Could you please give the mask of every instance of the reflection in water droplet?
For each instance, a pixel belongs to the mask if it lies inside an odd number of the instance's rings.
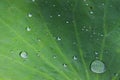
[[[77,56],[73,56],[73,60],[77,60],[78,59]]]
[[[105,65],[102,61],[98,60],[95,60],[91,63],[90,68],[91,66],[91,71],[95,73],[104,73],[106,70]]]
[[[31,31],[31,28],[29,27],[26,28],[27,31]]]
[[[63,64],[63,68],[64,66],[66,69],[67,65],[68,64]]]
[[[22,51],[19,53],[20,57],[25,59],[29,57],[28,56],[27,52],[23,51]]]

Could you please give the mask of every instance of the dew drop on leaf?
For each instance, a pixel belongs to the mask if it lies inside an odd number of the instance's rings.
[[[50,18],[54,17],[50,15]]]
[[[53,8],[54,7],[57,5],[53,4]]]
[[[35,2],[35,0],[32,0],[32,2]]]
[[[92,72],[97,73],[104,73],[106,70],[105,65],[102,61],[98,60],[94,60],[91,64],[90,67]]]
[[[29,57],[28,56],[27,52],[23,51],[22,51],[19,53],[20,57],[25,59]]]
[[[31,28],[29,27],[26,28],[27,31],[31,31]]]
[[[99,53],[95,51],[95,55],[98,55]]]
[[[93,14],[93,11],[90,11],[90,14]]]
[[[63,67],[66,68],[67,66],[67,64],[63,64]]]
[[[73,60],[77,60],[78,59],[77,56],[73,56]]]
[[[57,40],[60,41],[62,39],[59,37],[57,37]]]
[[[58,56],[54,55],[53,58],[56,59],[57,57]]]
[[[29,12],[28,17],[32,17],[32,14],[30,13]]]
[[[69,22],[70,21],[66,21],[67,25]]]
[[[59,17],[62,15],[58,14],[58,18]]]

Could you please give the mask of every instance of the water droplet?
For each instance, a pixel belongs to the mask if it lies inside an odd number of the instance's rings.
[[[70,21],[66,21],[67,25],[69,22]]]
[[[103,34],[99,35],[103,37],[104,35]]]
[[[53,8],[54,7],[57,5],[53,4]]]
[[[77,60],[78,59],[77,56],[73,56],[73,60]]]
[[[53,58],[56,59],[57,57],[58,56],[54,55]]]
[[[95,55],[98,55],[100,53],[96,52],[95,51]]]
[[[28,17],[32,17],[32,14],[30,13],[29,12]]]
[[[119,74],[118,73],[114,73],[114,76],[119,76]]]
[[[27,52],[23,51],[22,51],[19,53],[20,57],[25,59],[29,57],[28,56]]]
[[[84,31],[84,28],[82,28],[82,31]]]
[[[85,2],[87,0],[82,0]]]
[[[93,32],[94,36],[96,33],[97,32]]]
[[[32,2],[35,2],[35,0],[32,0]]]
[[[93,14],[93,11],[90,11],[90,14]]]
[[[29,27],[26,28],[27,31],[31,31],[31,28]]]
[[[106,4],[102,3],[103,6]]]
[[[59,17],[62,15],[58,14],[58,18]]]
[[[87,6],[88,6],[88,4],[84,4]]]
[[[102,61],[98,60],[94,60],[91,64],[91,71],[95,73],[104,73],[106,70],[105,65]]]
[[[58,37],[57,40],[60,41],[61,39],[62,38]]]
[[[66,68],[67,66],[67,64],[63,64],[63,67]]]
[[[38,52],[37,56],[40,57],[40,54]]]
[[[88,29],[85,30],[88,31]]]
[[[51,19],[53,16],[50,16]]]

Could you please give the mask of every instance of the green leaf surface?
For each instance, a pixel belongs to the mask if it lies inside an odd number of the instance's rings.
[[[120,9],[119,4],[120,6],[120,0],[0,0],[0,80],[120,80]],[[106,70],[102,73],[95,73],[94,70],[99,71],[101,70],[104,65]],[[96,63],[92,64],[95,59],[100,63]],[[91,64],[94,66],[92,71],[91,68]],[[22,52],[26,53],[21,56]]]

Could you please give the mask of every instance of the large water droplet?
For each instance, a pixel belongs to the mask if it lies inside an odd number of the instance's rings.
[[[94,60],[91,64],[90,68],[91,66],[91,71],[95,73],[104,73],[106,70],[105,65],[102,61],[98,60]]]
[[[22,51],[19,53],[20,57],[25,59],[29,57],[28,56],[27,52],[23,51]]]

